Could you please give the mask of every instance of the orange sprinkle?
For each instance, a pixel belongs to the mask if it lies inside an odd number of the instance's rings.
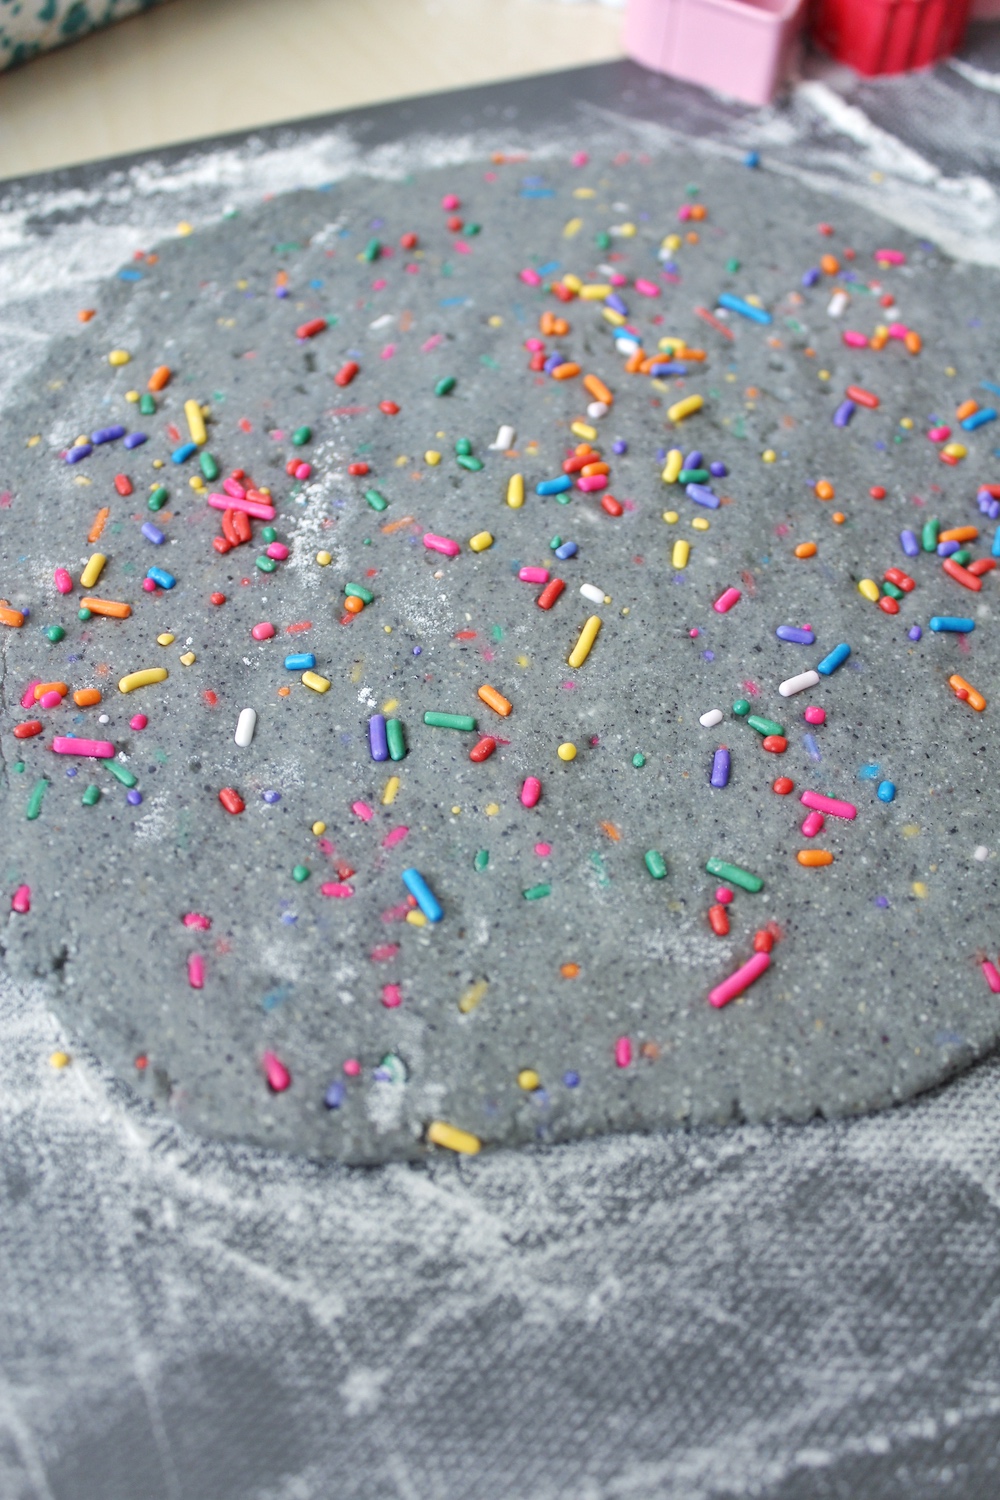
[[[640,1055],[651,1061],[657,1061],[661,1054],[659,1045],[652,1041],[646,1041],[641,1044],[640,1049]]]
[[[821,257],[820,263],[820,267],[824,274],[830,276],[834,276],[840,271],[840,264],[836,257],[832,255],[827,254]]]
[[[690,206],[689,211],[689,217],[693,220],[699,221],[704,220],[707,216],[707,208],[702,204],[695,204]]]
[[[93,706],[101,702],[102,697],[101,691],[95,688],[89,689],[81,689],[74,692],[73,697],[74,702],[79,708]]]
[[[584,377],[583,384],[585,388],[595,399],[608,405],[612,405],[614,400],[612,393],[601,379],[593,374],[589,374]]]
[[[904,342],[907,349],[913,355],[919,354],[922,348],[922,340],[920,335],[914,330],[909,330],[905,336]]]
[[[986,706],[986,701],[984,697],[958,674],[954,674],[949,679],[949,684],[955,693],[960,696],[977,712],[982,712]]]
[[[512,704],[497,689],[485,684],[478,689],[477,696],[498,714],[504,717],[508,716],[512,710]]]
[[[951,528],[939,533],[939,541],[950,541],[963,542],[976,540],[979,535],[978,527],[968,525]]]
[[[24,621],[24,616],[22,612],[10,606],[4,601],[0,601],[0,623],[16,628],[22,627]]]
[[[572,962],[561,964],[560,971],[562,978],[571,979],[578,977],[580,970],[580,966]]]
[[[831,519],[835,524],[839,525],[843,524],[846,519],[844,513],[840,511],[836,511],[832,515]]]
[[[612,823],[605,821],[599,824],[600,828],[614,841],[620,841],[621,835],[619,829]]]
[[[102,532],[110,514],[110,509],[106,507],[102,507],[97,513],[88,533],[87,540],[92,543],[97,541]]]
[[[829,481],[821,480],[815,484],[814,491],[818,498],[824,501],[828,501],[835,498],[835,489]]]
[[[821,849],[811,848],[798,851],[796,857],[799,864],[805,867],[820,867],[832,864],[834,857],[830,851]]]
[[[131,606],[126,603],[93,597],[85,597],[80,600],[80,607],[88,609],[94,614],[113,618],[124,619],[131,615]]]
[[[697,232],[691,231],[686,234],[685,238],[688,243],[694,245],[699,243],[699,236]]]
[[[34,691],[35,702],[40,701],[41,697],[47,693],[53,691],[57,692],[61,697],[65,697],[69,691],[68,685],[60,681],[53,681],[51,682],[44,682],[36,684]]]
[[[364,601],[356,596],[348,596],[345,600],[344,607],[347,612],[351,614],[358,614],[364,609]]]
[[[979,404],[975,400],[969,399],[959,405],[956,410],[955,415],[956,419],[960,422],[972,415],[979,410]]]
[[[147,389],[151,392],[156,392],[161,390],[169,383],[172,373],[169,367],[164,364],[155,368],[148,380],[147,385]]]
[[[414,519],[412,516],[406,516],[391,522],[382,525],[380,529],[383,534],[391,534],[408,525],[413,523]]]
[[[286,686],[278,688],[278,696],[284,697],[290,695],[290,688]]]
[[[79,321],[83,323],[89,322],[96,314],[96,309],[90,308],[79,310],[77,316]]]
[[[804,542],[797,545],[794,550],[794,554],[797,558],[806,559],[816,555],[817,549],[815,542]]]

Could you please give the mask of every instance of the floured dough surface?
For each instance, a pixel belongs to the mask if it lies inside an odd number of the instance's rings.
[[[29,886],[30,911],[10,911],[2,940],[14,975],[45,980],[65,1025],[137,1091],[200,1132],[361,1163],[423,1153],[430,1121],[446,1121],[492,1145],[660,1125],[851,1113],[909,1097],[994,1047],[1000,1011],[980,964],[996,957],[996,577],[972,594],[946,575],[936,554],[903,555],[902,528],[979,526],[973,557],[989,557],[994,526],[976,509],[977,488],[997,476],[992,425],[962,433],[954,409],[993,375],[995,282],[867,216],[761,172],[676,155],[621,161],[610,148],[585,165],[482,162],[386,184],[354,179],[325,192],[294,192],[166,243],[106,286],[91,321],[67,333],[6,415],[0,595],[29,618],[2,631],[3,876],[8,898]],[[560,301],[543,288],[566,273],[603,284],[610,268],[646,350],[673,335],[706,352],[685,376],[626,374],[600,301]],[[608,383],[616,402],[594,425],[620,516],[602,510],[599,493],[537,496],[580,440],[589,372]],[[272,495],[281,560],[266,574],[261,519],[249,544],[218,554],[221,513],[205,500],[236,469]],[[719,510],[701,509],[660,474],[672,447],[726,464]],[[716,1010],[707,994],[751,957],[758,931],[772,933],[771,966],[738,1001]],[[176,464],[190,399],[208,408],[207,444],[221,475],[197,491],[198,455]],[[733,888],[725,937],[708,924],[720,880],[705,870],[713,857],[757,874],[762,891]],[[870,334],[888,316],[921,331],[923,352],[847,348],[844,327]],[[131,605],[130,617],[78,619],[81,569],[96,550],[108,558],[92,594]],[[730,317],[731,340],[694,312],[726,292],[759,298],[772,323]],[[109,740],[140,801],[97,760],[51,752],[54,737]],[[895,565],[917,584],[890,616],[857,591]],[[367,721],[381,711],[404,726],[405,759],[373,761]],[[806,789],[857,807],[810,839],[801,833]],[[816,687],[783,699],[778,683],[813,667],[844,641],[851,657]],[[75,439],[116,423],[149,436],[138,448],[112,440],[68,465]],[[566,381],[529,369],[531,338],[581,367]],[[444,915],[422,925],[401,877],[421,871]],[[125,398],[163,364],[173,372],[148,416]],[[520,568],[545,567],[567,587],[547,612]],[[783,727],[788,749],[772,755],[733,703]],[[852,382],[879,395],[844,428],[831,419]],[[969,454],[949,467],[926,431],[947,423]],[[58,707],[20,707],[32,681],[67,684]],[[591,654],[576,670],[567,661],[589,616],[603,621]],[[329,690],[313,692],[284,658],[310,652]],[[122,675],[162,665],[167,680],[122,695]],[[474,717],[474,733],[426,726],[426,711]],[[988,699],[980,714],[948,687],[956,672]],[[803,272],[836,254],[841,272],[803,289]],[[972,617],[972,634],[931,632],[936,615]],[[487,683],[514,705],[502,719],[476,695]],[[728,786],[708,784],[718,747],[732,756]],[[694,392],[704,408],[676,425],[667,409]],[[375,596],[358,615],[344,612],[348,583]],[[233,742],[241,709],[257,712],[251,744]],[[167,569],[175,587],[144,592],[149,567]],[[778,640],[780,625],[811,628],[813,645]],[[426,548],[427,532],[459,542],[454,558]],[[505,504],[510,475],[524,475],[525,505]],[[538,331],[545,310],[570,324],[558,338]],[[832,864],[804,869],[798,851],[830,850]],[[462,230],[448,230],[443,195],[456,195]],[[499,739],[490,759],[468,758],[481,735]],[[890,244],[906,264],[879,267],[872,253]],[[466,437],[480,470],[458,464],[455,443]],[[510,450],[490,450],[502,423],[516,430]],[[542,783],[537,806],[520,801],[526,777]],[[827,312],[836,287],[850,295],[839,319]],[[727,614],[712,605],[731,586],[741,597]],[[79,709],[71,694],[91,687],[103,700]],[[672,564],[678,537],[692,544],[686,567]],[[651,878],[646,852],[661,853],[667,875]],[[218,799],[230,787],[245,805],[235,816]],[[351,359],[360,369],[350,386],[332,378]],[[295,329],[319,317],[329,326],[304,340]],[[146,501],[158,483],[170,493],[158,513]],[[14,727],[33,718],[44,731],[18,740]],[[60,566],[74,577],[66,597],[52,583]],[[556,561],[555,536],[579,549]]]

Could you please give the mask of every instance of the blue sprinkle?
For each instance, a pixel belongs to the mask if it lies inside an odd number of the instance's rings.
[[[767,325],[772,322],[771,314],[765,309],[756,306],[730,293],[722,292],[717,299],[720,306],[730,311],[735,312],[759,324]]]
[[[541,496],[546,496],[559,494],[571,489],[572,483],[569,475],[563,475],[553,479],[542,481],[536,486],[536,493]]]
[[[879,785],[877,789],[877,798],[884,803],[890,803],[895,800],[896,792],[896,788],[893,782],[889,780],[884,780]]]
[[[915,624],[908,630],[908,637],[911,641],[918,642],[922,637],[922,630],[920,626]]]
[[[986,407],[972,414],[961,422],[962,428],[967,431],[972,431],[983,425],[996,419],[998,414],[994,408]]]
[[[329,1109],[338,1109],[343,1102],[346,1095],[345,1085],[339,1080],[334,1080],[328,1087],[324,1095],[324,1106]]]
[[[580,1082],[580,1076],[577,1072],[570,1070],[563,1074],[563,1083],[568,1088],[576,1088]]]
[[[825,658],[817,665],[816,669],[822,676],[829,676],[840,667],[849,656],[851,648],[848,643],[841,643]]]
[[[262,799],[269,804],[274,804],[281,800],[281,794],[273,790],[265,790],[262,794]]]
[[[760,163],[760,158],[758,152],[751,150],[744,156],[743,164],[748,168],[753,169],[758,167]]]
[[[143,799],[141,793],[136,789],[130,789],[127,793],[127,802],[131,805],[136,806],[141,804]]]
[[[880,766],[876,763],[871,763],[860,767],[857,774],[859,780],[872,780],[876,779],[880,772]]]
[[[134,432],[125,437],[123,446],[129,450],[141,445],[147,441],[147,434],[140,432]]]
[[[187,442],[178,447],[171,455],[172,462],[176,464],[182,464],[195,453],[197,452],[197,444],[193,442]]]
[[[930,629],[934,632],[958,633],[967,634],[972,632],[975,628],[975,621],[968,617],[934,616],[929,621]]]
[[[316,664],[316,659],[314,653],[294,653],[286,656],[284,660],[285,669],[296,671],[312,670]]]
[[[561,560],[565,560],[575,555],[578,550],[578,544],[572,541],[567,541],[554,550],[554,556]]]
[[[822,756],[814,736],[810,733],[806,733],[803,737],[803,744],[811,760],[817,763],[821,762]]]
[[[143,273],[137,270],[129,268],[130,269],[123,269],[118,272],[118,278],[124,281],[133,282],[143,279]]]
[[[429,922],[436,923],[442,919],[443,909],[422,875],[414,868],[408,868],[402,872],[401,877],[407,889],[415,898],[422,912]]]
[[[148,569],[147,576],[160,587],[166,590],[172,589],[176,583],[175,577],[170,573],[164,569],[155,566]]]

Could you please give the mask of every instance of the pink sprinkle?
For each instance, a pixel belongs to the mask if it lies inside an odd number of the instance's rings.
[[[678,210],[677,216],[679,221],[686,222],[690,217],[690,206],[684,203]]]
[[[388,360],[395,356],[396,350],[396,346],[393,344],[388,344],[382,349],[380,357],[384,360]]]
[[[428,338],[421,347],[421,352],[430,352],[443,342],[445,336],[440,333],[435,333]]]
[[[590,159],[589,154],[585,151],[579,151],[572,156],[571,165],[577,168],[582,167],[588,164]]]
[[[536,855],[543,858],[548,857],[552,851],[552,846],[544,842],[539,842],[534,845],[534,851]]]
[[[636,292],[647,297],[657,297],[660,293],[660,289],[657,284],[645,279],[639,278],[634,283]]]
[[[809,706],[804,713],[804,718],[806,722],[815,725],[821,725],[825,723],[826,719],[826,712],[822,707],[816,706]]]
[[[945,442],[951,435],[951,430],[949,426],[944,425],[930,428],[927,434],[929,440],[933,442]]]
[[[58,736],[53,739],[52,748],[55,753],[90,758],[112,759],[115,755],[115,746],[112,742]]]
[[[207,931],[211,928],[211,919],[203,914],[193,912],[189,912],[184,915],[182,919],[184,925],[189,928],[194,928]]]
[[[262,1062],[268,1086],[275,1092],[279,1093],[288,1089],[292,1081],[290,1072],[274,1053],[268,1051],[263,1054]]]
[[[297,480],[304,481],[310,478],[312,473],[312,466],[306,462],[302,462],[297,465],[293,474]]]
[[[136,731],[140,731],[147,727],[148,719],[145,714],[139,713],[132,717],[130,721],[130,727]]]
[[[393,848],[407,837],[409,830],[408,826],[404,825],[399,825],[386,834],[382,842],[382,847],[387,848]]]
[[[335,853],[335,847],[332,842],[324,837],[317,838],[317,846],[321,853],[328,857],[332,857]]]
[[[741,597],[741,591],[734,587],[728,587],[713,604],[713,608],[718,614],[727,613],[738,602]]]
[[[698,638],[700,634],[700,630],[696,627],[691,627],[688,632],[690,638],[694,639]]]
[[[472,253],[472,247],[466,242],[461,239],[454,241],[453,247],[456,253],[468,255]]]
[[[210,493],[207,498],[209,506],[217,510],[238,509],[253,517],[268,521],[273,520],[276,514],[275,509],[271,504],[263,500],[240,499],[226,494]]]
[[[381,915],[381,920],[386,923],[404,920],[412,908],[410,906],[408,902],[404,902],[385,911]]]
[[[574,691],[576,688],[576,683],[572,680],[567,680],[560,685],[563,691]]]
[[[534,807],[540,799],[542,788],[540,780],[530,775],[524,781],[520,794],[522,805],[529,808]]]
[[[460,198],[454,194],[447,194],[442,197],[441,204],[442,209],[446,211],[452,211],[457,210],[460,206]]]
[[[383,944],[372,949],[370,957],[372,962],[384,962],[389,961],[395,957],[399,950],[399,944]]]
[[[289,555],[289,548],[284,544],[278,542],[274,542],[269,544],[266,550],[267,557],[273,560],[279,561],[283,561],[287,559]]]
[[[274,625],[269,622],[261,622],[251,628],[251,635],[255,640],[260,641],[272,638],[276,634]]]
[[[359,1075],[361,1071],[361,1065],[358,1059],[350,1058],[343,1063],[343,1072],[350,1077],[355,1077]]]
[[[33,679],[27,686],[21,700],[21,707],[27,709],[33,707],[36,701],[35,696],[35,689],[41,681],[41,679]]]
[[[520,569],[518,575],[520,581],[536,584],[544,584],[548,582],[549,576],[549,570],[543,567],[525,566]]]
[[[380,291],[386,288],[388,284],[387,280],[384,278],[377,278],[372,284],[372,291]]]
[[[853,330],[845,330],[842,335],[842,339],[845,345],[856,348],[864,348],[868,346],[868,338],[863,333]]]
[[[359,800],[352,804],[352,811],[365,822],[370,821],[374,815],[374,811],[369,805],[364,802]]]
[[[524,339],[524,347],[530,352],[542,352],[545,348],[545,342],[535,337]]]
[[[874,252],[874,259],[878,262],[886,262],[895,265],[901,265],[905,263],[906,257],[904,253],[900,251],[891,249],[879,249]]]
[[[424,545],[429,549],[450,557],[456,557],[460,552],[460,545],[453,540],[430,533],[426,533],[423,539]]]
[[[625,286],[628,282],[628,277],[619,272],[611,272],[607,278],[611,285],[616,286]]]
[[[246,490],[240,483],[231,477],[228,477],[223,480],[223,489],[227,496],[238,499],[242,499],[246,497]]]
[[[857,814],[856,806],[848,802],[827,797],[817,792],[806,790],[801,795],[800,800],[803,805],[832,816],[853,820]]]
[[[11,903],[11,909],[20,914],[27,914],[31,908],[31,889],[29,885],[23,884],[14,892]]]
[[[752,985],[755,981],[770,966],[771,956],[768,952],[756,952],[751,959],[726,980],[712,990],[708,997],[710,1004],[717,1008],[724,1006]]]
[[[821,832],[825,825],[825,819],[822,813],[812,810],[805,818],[801,826],[801,833],[808,838],[813,838]]]
[[[406,273],[414,275],[419,274],[420,270],[420,266],[418,264],[411,262],[404,267]]]
[[[55,587],[60,594],[65,595],[71,593],[73,588],[73,584],[72,577],[66,569],[61,567],[55,569],[54,576]]]
[[[607,476],[603,475],[580,476],[576,482],[577,488],[582,492],[587,493],[599,491],[607,486],[608,480]]]
[[[325,897],[344,899],[349,898],[354,895],[354,890],[349,884],[334,882],[328,882],[321,885],[321,894]]]
[[[401,986],[397,984],[385,984],[382,990],[382,1004],[387,1008],[397,1008],[402,1002],[402,993]]]
[[[529,267],[522,270],[519,274],[521,280],[526,284],[532,286],[538,286],[542,283],[542,278],[534,269]]]
[[[728,887],[721,886],[717,888],[715,895],[716,902],[722,905],[729,905],[734,899],[734,892]]]
[[[632,1062],[632,1046],[631,1041],[626,1035],[617,1039],[615,1046],[615,1063],[618,1068],[627,1068]]]
[[[60,705],[62,701],[62,695],[54,690],[44,693],[38,701],[41,708],[50,709]]]
[[[200,990],[204,987],[205,971],[204,957],[199,954],[191,954],[187,959],[188,981],[191,988]]]
[[[892,338],[901,340],[905,338],[909,330],[907,326],[899,322],[895,322],[889,325],[889,333]]]
[[[1000,972],[994,964],[988,960],[984,960],[981,966],[988,985],[992,993],[996,994],[1000,993]]]

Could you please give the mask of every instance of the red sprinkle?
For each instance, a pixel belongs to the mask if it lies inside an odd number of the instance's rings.
[[[296,329],[296,337],[300,339],[307,339],[315,336],[326,329],[328,325],[325,319],[321,318],[315,318],[304,323]]]
[[[133,491],[133,487],[131,481],[127,475],[119,474],[114,477],[114,486],[119,495],[124,496],[130,495]]]
[[[772,785],[772,790],[777,794],[783,796],[790,794],[794,789],[794,783],[790,778],[782,776],[777,778]]]
[[[619,517],[623,512],[623,506],[616,498],[609,494],[604,494],[601,498],[600,504],[607,513],[614,517]]]
[[[390,400],[383,400],[378,403],[379,410],[388,415],[397,415],[400,409],[397,403]]]
[[[236,815],[242,813],[245,808],[245,803],[238,793],[232,788],[223,788],[218,795],[223,807],[231,814]]]
[[[13,727],[13,734],[16,739],[28,739],[36,736],[43,732],[43,725],[40,721],[34,720],[29,720],[17,725]]]

